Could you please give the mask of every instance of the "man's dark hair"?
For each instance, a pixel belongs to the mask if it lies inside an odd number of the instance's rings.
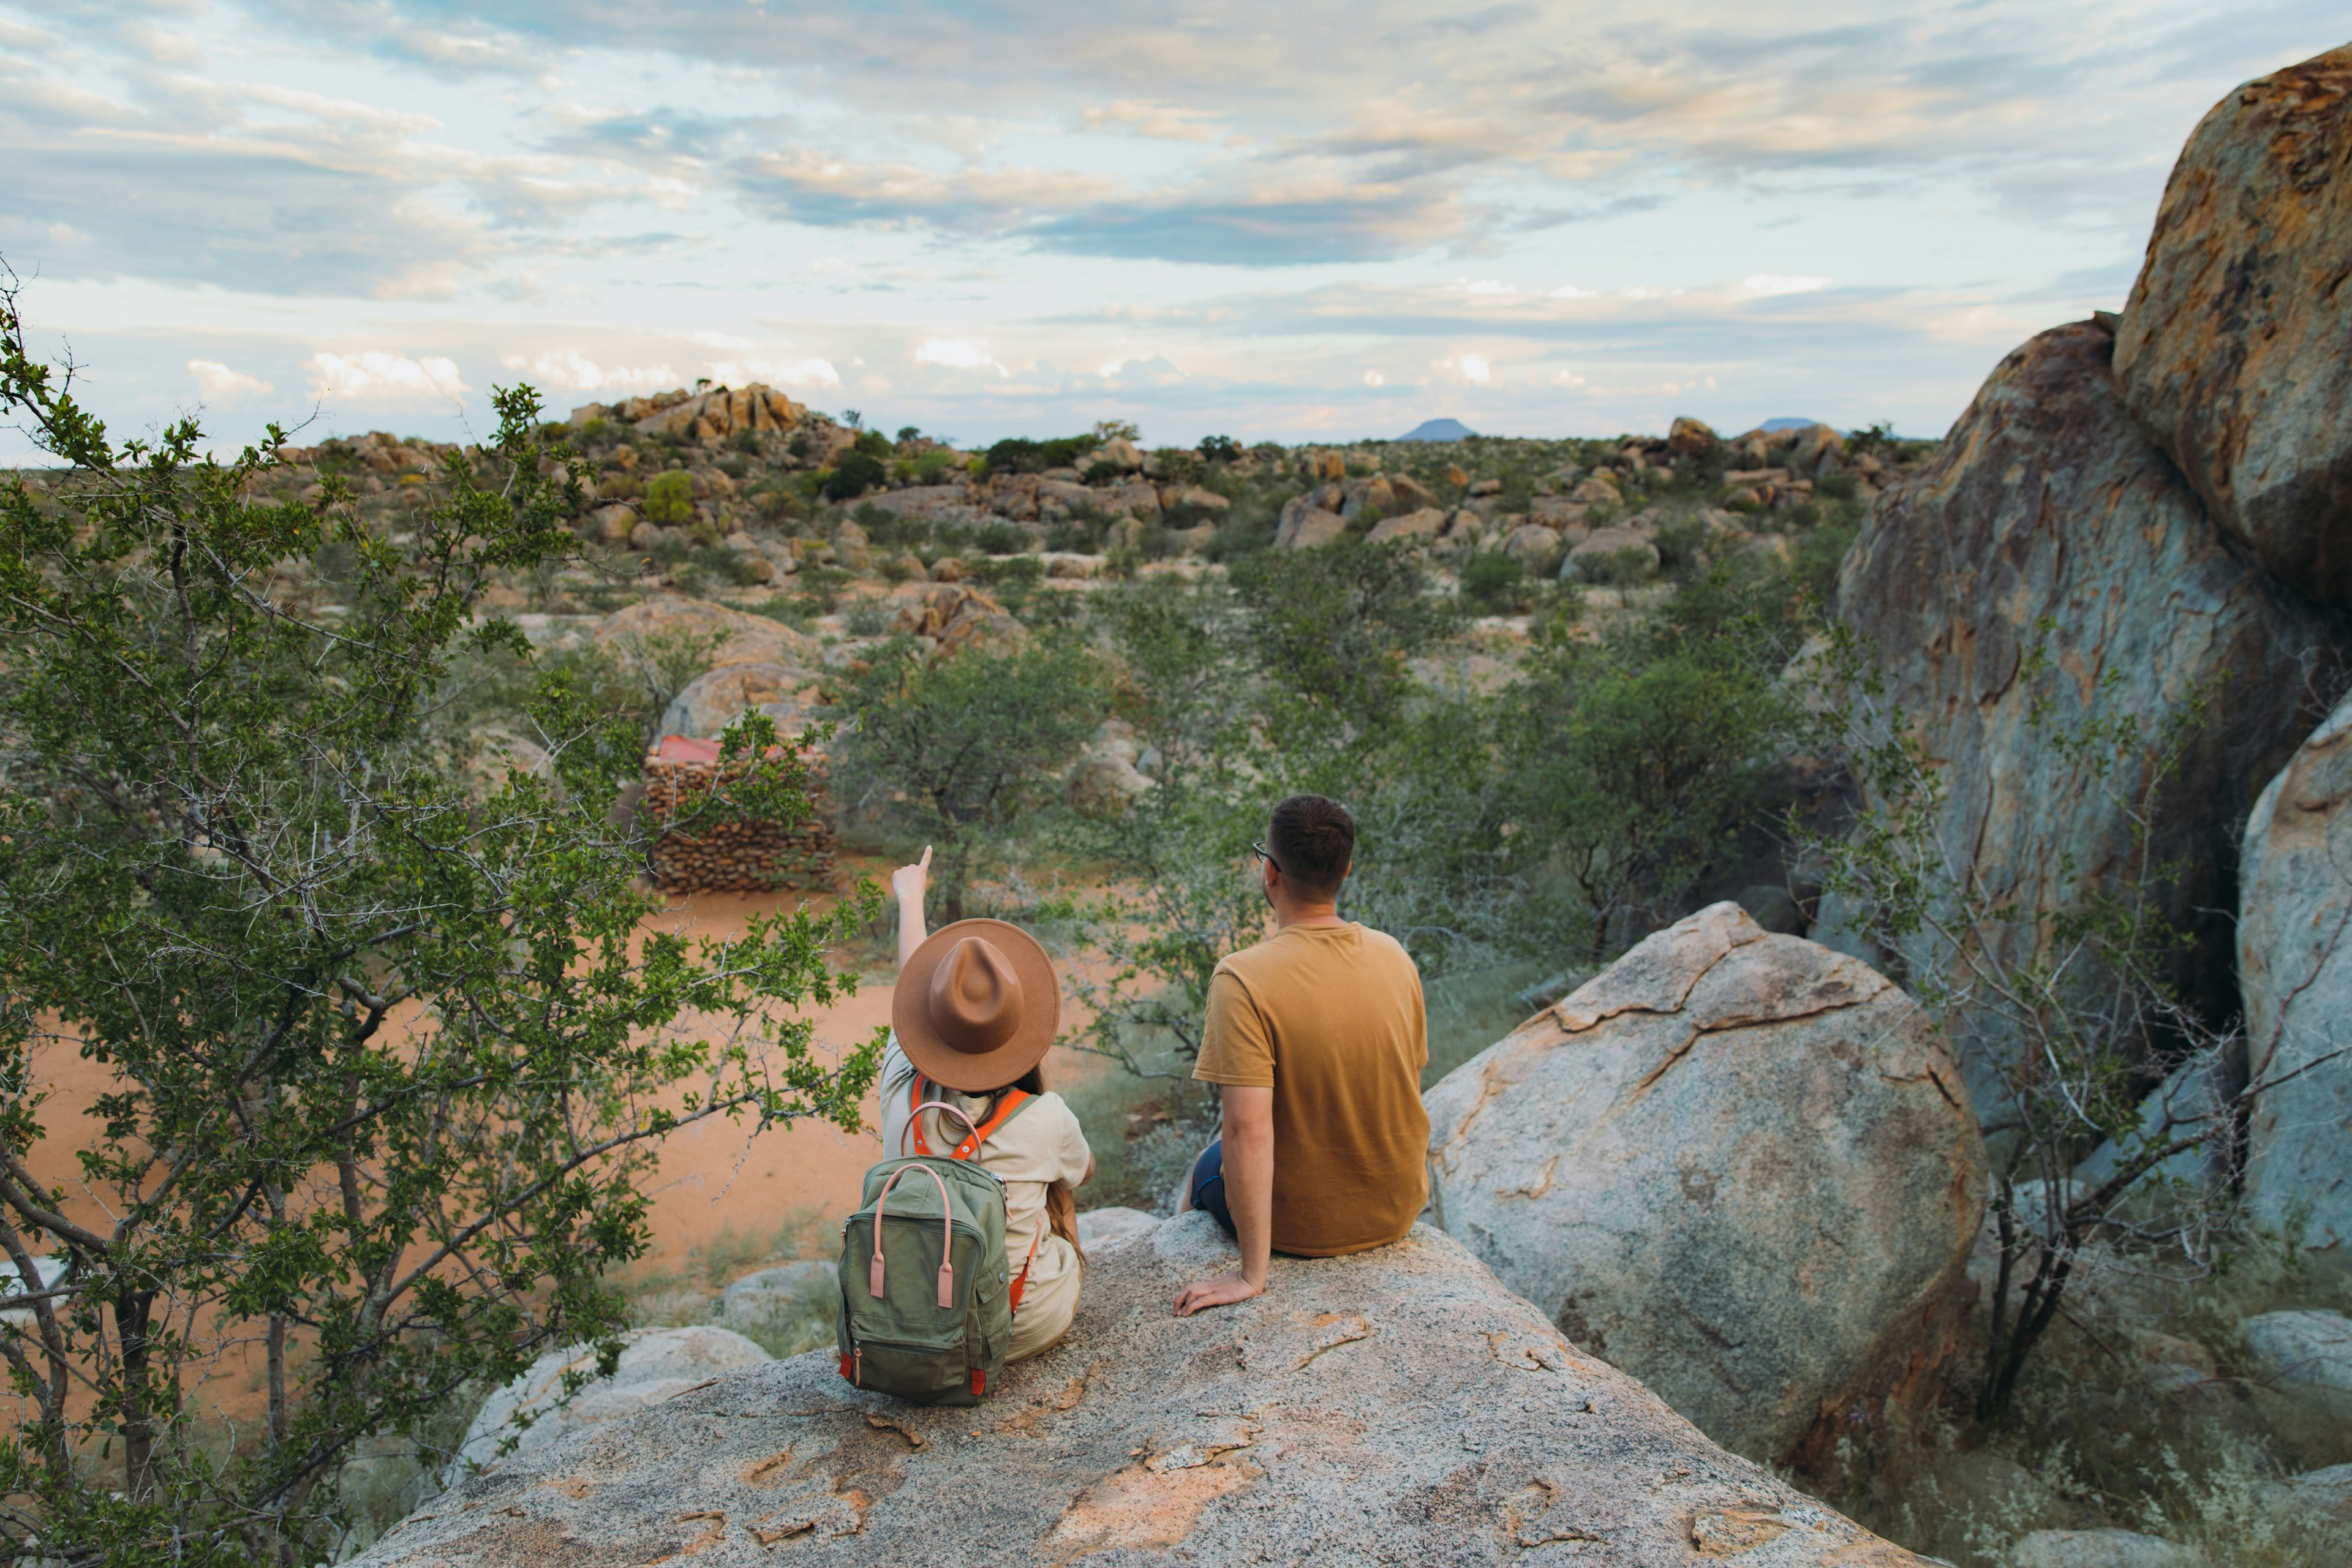
[[[1273,809],[1266,845],[1281,876],[1303,892],[1325,899],[1337,894],[1349,868],[1356,837],[1351,816],[1338,803],[1317,795],[1297,795],[1284,799]]]

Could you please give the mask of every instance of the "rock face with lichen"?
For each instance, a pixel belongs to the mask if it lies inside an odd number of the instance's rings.
[[[2352,297],[2343,288],[2352,250],[2352,46],[2332,50],[2234,89],[2206,115],[2181,153],[2160,205],[2145,264],[2116,332],[2116,377],[2132,414],[2172,458],[2218,522],[2287,583],[2324,603],[2352,609]]]
[[[973,1409],[916,1408],[850,1387],[824,1352],[719,1376],[643,1414],[504,1462],[429,1502],[359,1561],[377,1566],[622,1567],[691,1555],[708,1568],[774,1562],[782,1550],[815,1562],[946,1567],[1071,1562],[1674,1564],[1731,1557],[1758,1568],[1832,1563],[1894,1568],[1923,1563],[1708,1441],[1639,1384],[1577,1350],[1454,1242],[1424,1226],[1394,1246],[1339,1259],[1276,1259],[1267,1293],[1242,1305],[1178,1321],[1169,1308],[1181,1283],[1233,1266],[1234,1251],[1205,1216],[1190,1213],[1095,1253],[1074,1328],[1053,1352],[1007,1369],[1001,1393]]]
[[[1424,1096],[1432,1125],[1433,1205],[1445,1227],[1580,1346],[1638,1377],[1720,1443],[1780,1461],[1857,1404],[1916,1406],[1933,1394],[1951,1348],[1969,1247],[1979,1229],[1988,1178],[1982,1138],[1958,1067],[1926,1015],[1893,984],[1858,961],[1798,937],[1767,933],[1736,904],[1721,902],[1650,937],[1596,978],[1449,1075]]]
[[[2190,937],[2168,977],[2183,1001],[2217,1022],[2235,1009],[2230,925],[2238,835],[2256,795],[2321,716],[2310,696],[2344,649],[2344,622],[2284,586],[2217,528],[2173,465],[2131,419],[2116,387],[2114,341],[2103,325],[2086,321],[2044,331],[2014,351],[1992,372],[1932,460],[1883,494],[1841,570],[1836,614],[1876,658],[1886,697],[1942,775],[1936,831],[1945,859],[1990,906],[2059,912],[2126,893],[2147,867],[2175,869],[2152,878],[2155,910]],[[1956,1040],[1979,1107],[1992,1118],[2001,1101],[1996,1058],[2012,1045],[1980,1034]],[[2015,968],[2050,955],[2055,923],[2024,917],[1989,934],[1993,962]],[[2146,803],[2158,744],[2100,733],[2121,720],[2180,727],[2179,768]],[[1932,973],[1942,955],[1922,936],[1904,956],[1916,972]],[[1824,900],[1822,926],[1835,931],[1851,917],[1835,899]],[[2102,982],[2078,966],[2087,994]]]

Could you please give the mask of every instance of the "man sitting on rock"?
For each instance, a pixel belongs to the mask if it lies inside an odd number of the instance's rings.
[[[1222,961],[1212,979],[1195,1079],[1222,1086],[1223,1126],[1193,1168],[1182,1208],[1205,1210],[1241,1247],[1239,1269],[1185,1286],[1175,1301],[1177,1316],[1246,1300],[1265,1290],[1271,1250],[1306,1257],[1343,1256],[1403,1237],[1425,1204],[1429,1123],[1420,1098],[1420,1073],[1427,1060],[1426,1019],[1417,968],[1395,939],[1339,917],[1335,900],[1353,859],[1354,826],[1345,808],[1319,795],[1296,795],[1276,805],[1265,844],[1254,846],[1276,924],[1272,936]]]

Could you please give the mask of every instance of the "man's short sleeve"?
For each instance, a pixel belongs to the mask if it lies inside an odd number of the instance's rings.
[[[1196,1080],[1233,1086],[1272,1088],[1276,1080],[1273,1043],[1265,1019],[1241,981],[1223,966],[1213,974],[1209,990],[1202,1041],[1193,1074]]]

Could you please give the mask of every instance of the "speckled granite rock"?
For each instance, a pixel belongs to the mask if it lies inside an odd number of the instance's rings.
[[[1954,1314],[1988,1185],[1983,1142],[1957,1065],[1926,1016],[1903,992],[1859,961],[1798,937],[1769,934],[1736,904],[1724,901],[1650,937],[1601,973],[1429,1089],[1434,1210],[1446,1228],[1580,1345],[1641,1379],[1720,1443],[1777,1461],[1854,1404],[1913,1406],[1934,1394],[1958,1328]]]
[[[2304,1242],[2315,1248],[2352,1247],[2352,1055],[2337,1054],[2352,1047],[2352,700],[2347,700],[2310,737],[2258,799],[2245,829],[2237,942],[2251,1071],[2259,1089],[2248,1121],[2244,1184],[2254,1215],[2275,1227],[2301,1217]]]
[[[1177,1321],[1169,1307],[1182,1281],[1229,1266],[1233,1252],[1206,1216],[1190,1213],[1097,1257],[1073,1330],[1054,1352],[1008,1370],[1003,1392],[975,1409],[919,1409],[850,1388],[824,1352],[722,1376],[639,1416],[509,1461],[427,1504],[358,1561],[373,1565],[618,1568],[694,1555],[699,1568],[791,1561],[961,1568],[972,1564],[1101,1563],[1687,1564],[1736,1554],[1742,1568],[1824,1564],[1916,1568],[1923,1563],[1706,1441],[1633,1380],[1576,1351],[1456,1244],[1424,1226],[1396,1246],[1341,1259],[1276,1259],[1269,1293],[1238,1307]]]
[[[2352,294],[2342,288],[2352,247],[2352,47],[2339,47],[2244,85],[2221,99],[2193,132],[2167,184],[2144,266],[2117,330],[2116,378],[2132,413],[2174,459],[2217,521],[2293,586],[2324,602],[2352,609]]]
[[[2042,332],[2000,362],[1930,461],[1883,494],[1841,571],[1836,614],[1875,649],[1887,696],[1945,773],[1938,832],[1950,863],[1990,899],[2030,911],[2076,907],[2094,892],[2121,893],[2138,858],[2131,812],[2153,748],[2106,744],[2074,752],[2053,742],[2123,714],[2151,724],[2206,699],[2150,824],[2149,864],[2179,866],[2158,909],[2195,938],[2172,980],[2186,998],[2217,1022],[2236,1009],[2231,932],[2237,837],[2256,795],[2322,716],[2308,701],[2315,672],[2341,657],[2345,621],[2292,592],[2223,537],[2170,462],[2130,419],[2116,391],[2108,331],[2087,321]],[[2001,1042],[1969,1036],[1955,1040],[1980,1113],[1998,1121],[2002,1100],[1986,1058]],[[2051,930],[2021,921],[1996,933],[1997,959],[2022,963]],[[1851,911],[1825,898],[1816,934],[1841,947]],[[1942,957],[1924,950],[1907,954],[1916,968]]]

